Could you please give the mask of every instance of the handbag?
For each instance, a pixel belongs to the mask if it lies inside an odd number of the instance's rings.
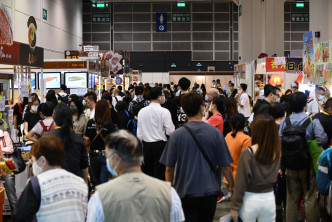
[[[14,147],[14,152],[11,154],[4,154],[5,157],[9,159],[12,159],[17,169],[18,170],[13,171],[14,174],[19,174],[25,170],[26,168],[26,164],[24,160],[23,159],[21,149],[15,148]]]
[[[318,143],[315,137],[313,126],[313,124],[312,117],[310,117],[311,122],[312,136],[313,139],[307,141],[309,148],[310,154],[312,161],[315,172],[317,175],[318,168],[319,158],[322,152],[322,148],[321,147]]]
[[[187,130],[194,140],[198,147],[201,153],[206,161],[210,167],[212,171],[215,176],[216,180],[218,181],[217,173],[216,170],[217,169],[215,165],[214,167],[213,165],[206,153],[195,136],[191,130],[187,125],[183,125],[183,127]],[[219,187],[219,191],[220,193],[217,195],[221,195],[221,192],[221,191]]]

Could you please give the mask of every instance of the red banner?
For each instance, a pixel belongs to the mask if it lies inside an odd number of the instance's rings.
[[[286,63],[282,65],[276,65],[273,57],[269,57],[267,58],[266,59],[266,72],[285,72],[286,70]]]
[[[1,45],[0,48],[0,64],[17,65],[19,64],[20,47],[20,43],[14,41],[12,45]]]

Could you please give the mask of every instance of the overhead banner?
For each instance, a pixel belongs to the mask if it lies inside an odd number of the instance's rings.
[[[286,63],[285,65],[286,61],[283,65],[276,65],[275,61],[273,57],[270,57],[266,58],[266,72],[285,72],[286,70]]]
[[[286,73],[295,74],[301,74],[303,71],[303,59],[301,58],[286,58],[286,62],[287,64],[286,69]]]
[[[314,51],[313,34],[311,30],[310,32],[303,34],[303,49],[304,47],[303,56],[303,66],[304,74],[308,77],[309,81],[313,81],[314,74],[315,70],[314,63]]]

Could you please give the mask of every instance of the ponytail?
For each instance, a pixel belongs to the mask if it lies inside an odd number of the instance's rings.
[[[231,117],[230,123],[231,123],[232,132],[231,136],[234,138],[235,138],[237,133],[240,131],[244,130],[245,124],[245,118],[243,114],[239,113],[235,114]]]

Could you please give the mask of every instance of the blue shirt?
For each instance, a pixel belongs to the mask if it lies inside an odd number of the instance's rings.
[[[194,140],[187,130],[183,126],[175,131],[170,137],[163,152],[160,162],[168,167],[175,168],[175,176],[174,187],[181,198],[186,197],[201,197],[215,195],[219,193],[220,189],[215,172],[213,172],[197,146]],[[186,125],[191,129],[213,165],[222,167],[229,166],[233,161],[223,135],[218,129],[207,123],[200,121],[198,122],[190,122]]]
[[[306,138],[307,140],[311,140],[315,137],[319,145],[323,145],[326,144],[327,140],[327,135],[324,130],[319,120],[318,119],[314,119],[311,126],[311,123],[306,129]],[[292,125],[297,126],[301,126],[309,117],[303,112],[299,112],[301,113],[294,113],[290,115],[290,121]],[[279,133],[280,137],[282,137],[282,132],[285,127],[286,127],[286,123],[284,119],[280,124]],[[314,135],[312,135],[312,125],[313,127]]]
[[[103,208],[99,195],[98,191],[96,191],[89,201],[88,208],[87,222],[104,222],[104,213]],[[174,189],[175,188],[171,188],[172,202],[170,214],[170,222],[180,222],[185,220],[184,213],[183,213],[181,201],[178,195]]]

